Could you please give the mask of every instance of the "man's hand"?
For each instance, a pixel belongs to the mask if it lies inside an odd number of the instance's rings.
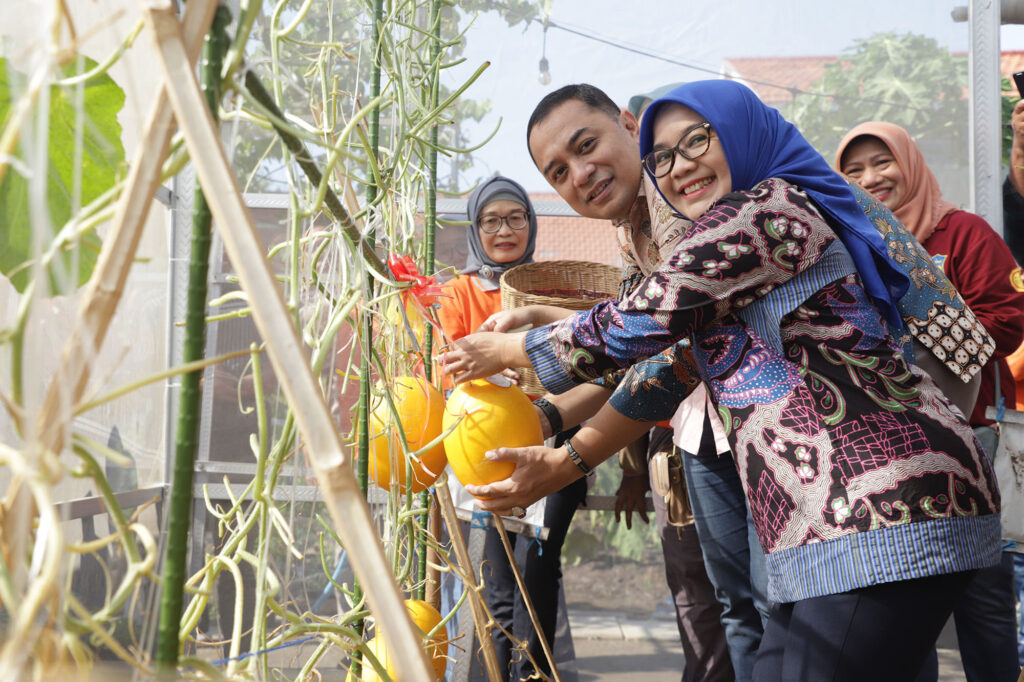
[[[529,359],[524,350],[525,333],[507,334],[491,332],[480,332],[465,336],[452,342],[448,350],[443,353],[442,360],[445,374],[453,376],[456,383],[482,378],[498,373],[507,368],[529,366]]]
[[[623,471],[623,478],[616,493],[615,510],[615,521],[620,523],[620,511],[624,514],[627,529],[631,530],[632,514],[635,510],[645,524],[649,523],[646,501],[646,494],[649,489],[649,478],[645,475],[628,475]]]
[[[484,510],[508,516],[513,506],[525,507],[561,489],[581,476],[582,472],[571,462],[564,448],[553,449],[541,445],[521,448],[500,448],[486,453],[487,459],[495,461],[514,461],[517,467],[508,478],[484,486],[466,485],[466,491],[478,498],[477,506]]]

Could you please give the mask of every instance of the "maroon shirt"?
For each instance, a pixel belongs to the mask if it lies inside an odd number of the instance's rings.
[[[967,211],[957,210],[946,215],[939,223],[934,232],[923,245],[950,280],[995,341],[994,361],[986,364],[982,371],[979,397],[969,421],[972,426],[991,424],[993,420],[985,419],[985,408],[995,404],[995,366],[999,367],[1001,393],[1012,409],[1015,398],[1015,382],[1004,358],[1019,348],[1024,340],[1024,294],[1013,286],[1011,275],[1018,267],[1005,243],[981,217]]]

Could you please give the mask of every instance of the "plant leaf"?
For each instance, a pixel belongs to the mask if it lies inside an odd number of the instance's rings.
[[[32,219],[28,197],[29,183],[25,175],[25,144],[20,145],[15,157],[23,162],[10,165],[0,184],[0,271],[8,277],[18,291],[23,293],[31,275],[28,262],[37,255],[33,253],[33,230],[47,230],[41,241],[43,250],[49,249],[55,235],[73,216],[73,191],[76,181],[80,183],[79,206],[85,206],[112,187],[123,168],[125,156],[121,140],[121,126],[116,118],[125,101],[124,91],[107,75],[102,74],[77,87],[50,86],[49,94],[46,204],[50,222]],[[101,241],[94,232],[83,234],[77,244],[65,245],[47,270],[52,293],[63,293],[86,282],[91,275],[101,247]],[[10,67],[6,60],[0,58],[0,121],[6,121],[13,102],[27,78]],[[79,165],[75,160],[76,126],[81,126],[82,151]],[[72,287],[67,286],[75,257],[78,263],[77,277]],[[81,71],[93,68],[97,63],[85,57],[81,61]],[[78,70],[73,65],[62,69],[63,76],[74,76]],[[24,129],[21,133],[22,142],[31,132]]]

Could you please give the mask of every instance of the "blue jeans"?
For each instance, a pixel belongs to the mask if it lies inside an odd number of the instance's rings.
[[[968,682],[1016,682],[1019,671],[1017,656],[1017,628],[1015,608],[1013,556],[1005,551],[1000,564],[977,571],[953,612],[963,667]],[[991,427],[981,426],[974,429],[990,460],[994,458],[999,437]]]
[[[1017,601],[1021,604],[1022,611],[1024,608],[1024,555],[1013,551],[1014,573],[1014,582]],[[1018,649],[1018,663],[1024,667],[1024,618],[1022,616],[1017,635]]]
[[[709,424],[706,420],[699,454],[684,453],[682,459],[689,497],[708,575],[722,608],[721,618],[737,682],[751,681],[755,660],[769,610],[766,594],[767,579],[765,558],[753,526],[737,470],[730,454],[717,455]]]

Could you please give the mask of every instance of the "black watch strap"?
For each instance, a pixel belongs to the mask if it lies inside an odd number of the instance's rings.
[[[532,403],[541,410],[545,414],[550,426],[550,431],[552,436],[556,435],[562,432],[563,428],[563,422],[562,417],[557,407],[549,401],[543,398],[539,398]]]

